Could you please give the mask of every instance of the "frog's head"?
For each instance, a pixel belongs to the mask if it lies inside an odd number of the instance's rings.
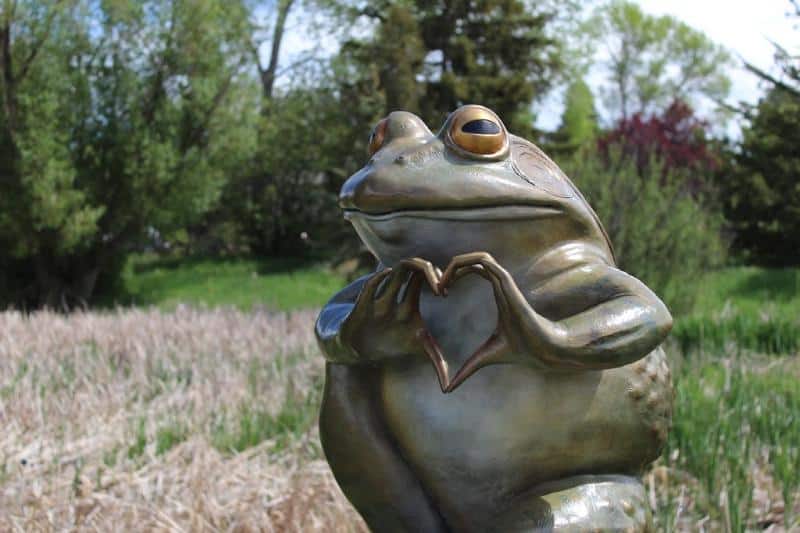
[[[347,180],[340,193],[340,205],[363,241],[383,264],[392,265],[405,258],[417,256],[428,259],[443,268],[454,255],[478,251],[487,251],[509,268],[522,267],[559,244],[571,241],[592,241],[611,258],[611,248],[596,215],[564,173],[534,144],[509,133],[496,113],[482,106],[466,105],[449,115],[438,135],[434,135],[419,117],[407,112],[393,112],[375,126],[369,142],[370,161]]]

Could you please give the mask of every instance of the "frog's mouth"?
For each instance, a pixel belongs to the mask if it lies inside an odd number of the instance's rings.
[[[563,214],[563,209],[556,204],[552,205],[538,205],[521,204],[517,205],[484,206],[469,208],[462,207],[450,208],[401,209],[384,212],[368,212],[353,208],[347,208],[343,209],[345,219],[349,220],[355,217],[363,218],[369,221],[386,221],[398,218],[408,218],[446,220],[475,221],[528,220],[555,217]]]

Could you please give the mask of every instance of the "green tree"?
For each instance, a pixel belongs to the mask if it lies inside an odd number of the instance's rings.
[[[571,177],[593,207],[607,230],[620,268],[640,278],[663,298],[673,312],[685,312],[690,310],[694,302],[696,280],[705,272],[724,263],[726,255],[726,246],[721,236],[722,214],[699,196],[686,194],[685,186],[686,178],[679,169],[666,170],[662,163],[655,159],[644,168],[638,168],[635,159],[625,155],[621,147],[611,148],[604,155],[590,145],[584,147],[562,165],[565,171]]]
[[[550,26],[557,15],[565,8],[556,2],[541,2],[534,4],[520,0],[464,0],[446,1],[417,0],[408,2],[359,5],[352,7],[356,17],[367,17],[378,26],[370,39],[352,40],[345,47],[362,49],[358,59],[368,66],[366,73],[384,70],[378,86],[386,99],[386,111],[392,111],[395,105],[412,110],[418,109],[423,119],[434,127],[442,123],[447,114],[462,104],[479,103],[492,108],[502,116],[511,130],[526,137],[533,134],[532,104],[550,89],[564,68],[561,56],[562,44]],[[396,94],[406,95],[400,100]]]
[[[588,86],[581,77],[569,84],[565,94],[565,108],[561,118],[561,123],[558,129],[551,137],[551,148],[554,152],[568,154],[573,152],[580,147],[596,139],[599,131],[598,118],[593,94]]]
[[[4,81],[5,106],[0,128],[3,132],[0,239],[12,245],[4,250],[5,262],[17,266],[11,273],[24,275],[5,285],[15,291],[10,297],[27,305],[70,306],[88,301],[100,277],[113,275],[127,252],[146,241],[148,235],[165,234],[196,218],[214,202],[245,140],[247,79],[243,68],[246,49],[240,39],[246,24],[245,11],[233,3],[209,0],[195,2],[110,0],[102,2],[76,1],[68,2],[4,2],[2,44],[9,74]]]
[[[720,101],[728,94],[730,82],[725,72],[731,65],[730,55],[721,47],[709,40],[705,35],[673,17],[648,15],[636,4],[627,0],[612,0],[599,8],[583,27],[583,32],[596,43],[595,48],[603,51],[594,59],[602,58],[609,82],[603,87],[607,105],[615,117],[625,119],[635,113],[652,113],[677,100],[682,100],[697,108],[697,98],[705,97],[713,101]]]
[[[725,200],[726,216],[735,233],[734,246],[748,261],[772,265],[800,265],[800,153],[797,148],[797,130],[800,123],[800,97],[777,85],[759,102],[749,127],[744,129],[742,142],[735,160],[738,165],[722,178],[719,185]]]
[[[734,247],[746,261],[772,265],[800,265],[800,154],[797,149],[796,137],[800,118],[800,69],[797,62],[797,54],[774,42],[774,68],[767,71],[745,62],[747,68],[768,86],[767,93],[754,108],[746,108],[742,110],[749,123],[743,130],[742,140],[738,150],[733,153],[732,164],[719,183],[729,224],[734,232]],[[788,15],[792,18],[800,20],[800,2],[792,0],[793,11]]]

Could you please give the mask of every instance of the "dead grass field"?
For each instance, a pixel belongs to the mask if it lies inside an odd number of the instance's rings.
[[[103,531],[365,531],[358,518],[336,486],[319,449],[315,419],[323,367],[310,328],[314,312],[275,313],[180,308],[172,314],[149,310],[63,315],[42,312],[28,318],[12,311],[0,314],[0,494],[0,531],[98,530]]]
[[[324,366],[311,332],[315,311],[280,313],[180,307],[172,312],[134,309],[100,313],[79,313],[68,316],[44,312],[27,316],[13,312],[0,313],[0,495],[0,531],[367,531],[338,489],[321,454],[315,425]],[[688,531],[786,530],[784,497],[791,498],[791,490],[781,491],[779,471],[771,465],[771,449],[759,441],[737,456],[739,448],[719,448],[720,464],[705,480],[686,472],[707,453],[707,424],[698,418],[696,436],[691,425],[694,410],[677,408],[687,419],[667,451],[672,457],[662,460],[645,478],[661,529]],[[678,396],[688,406],[709,400],[712,419],[726,416],[714,384],[730,388],[733,374],[712,364],[714,371],[692,370]],[[770,374],[790,378],[786,398],[795,398],[799,373],[796,357],[782,368],[769,361]],[[743,477],[734,479],[725,471],[724,452],[744,466]],[[744,487],[748,508],[743,520],[728,509],[743,505],[731,488]],[[780,414],[773,425],[797,435],[790,419]],[[791,461],[800,442],[791,442],[787,448]],[[731,431],[741,431],[739,418],[730,420]],[[781,388],[769,381],[764,390]]]

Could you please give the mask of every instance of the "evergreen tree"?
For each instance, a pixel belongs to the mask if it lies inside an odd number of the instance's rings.
[[[735,233],[734,246],[748,261],[777,266],[800,265],[800,152],[797,147],[797,130],[800,123],[800,96],[777,85],[762,99],[757,107],[750,126],[744,130],[741,148],[736,157],[737,166],[719,182],[725,202],[726,216]]]
[[[356,13],[376,21],[377,29],[373,40],[350,41],[345,48],[362,50],[356,56],[362,63],[378,71],[385,65],[378,87],[384,95],[387,112],[398,107],[418,111],[423,119],[433,127],[442,123],[447,114],[463,104],[478,103],[494,109],[505,121],[511,131],[524,136],[533,136],[533,118],[530,106],[549,90],[564,66],[561,60],[561,42],[551,34],[549,25],[559,11],[548,3],[532,4],[520,0],[416,0],[357,8]]]
[[[561,123],[558,129],[551,137],[550,147],[555,153],[570,154],[580,147],[594,140],[598,134],[599,130],[597,113],[592,92],[583,79],[579,78],[570,84],[565,93],[565,108],[561,118]]]

